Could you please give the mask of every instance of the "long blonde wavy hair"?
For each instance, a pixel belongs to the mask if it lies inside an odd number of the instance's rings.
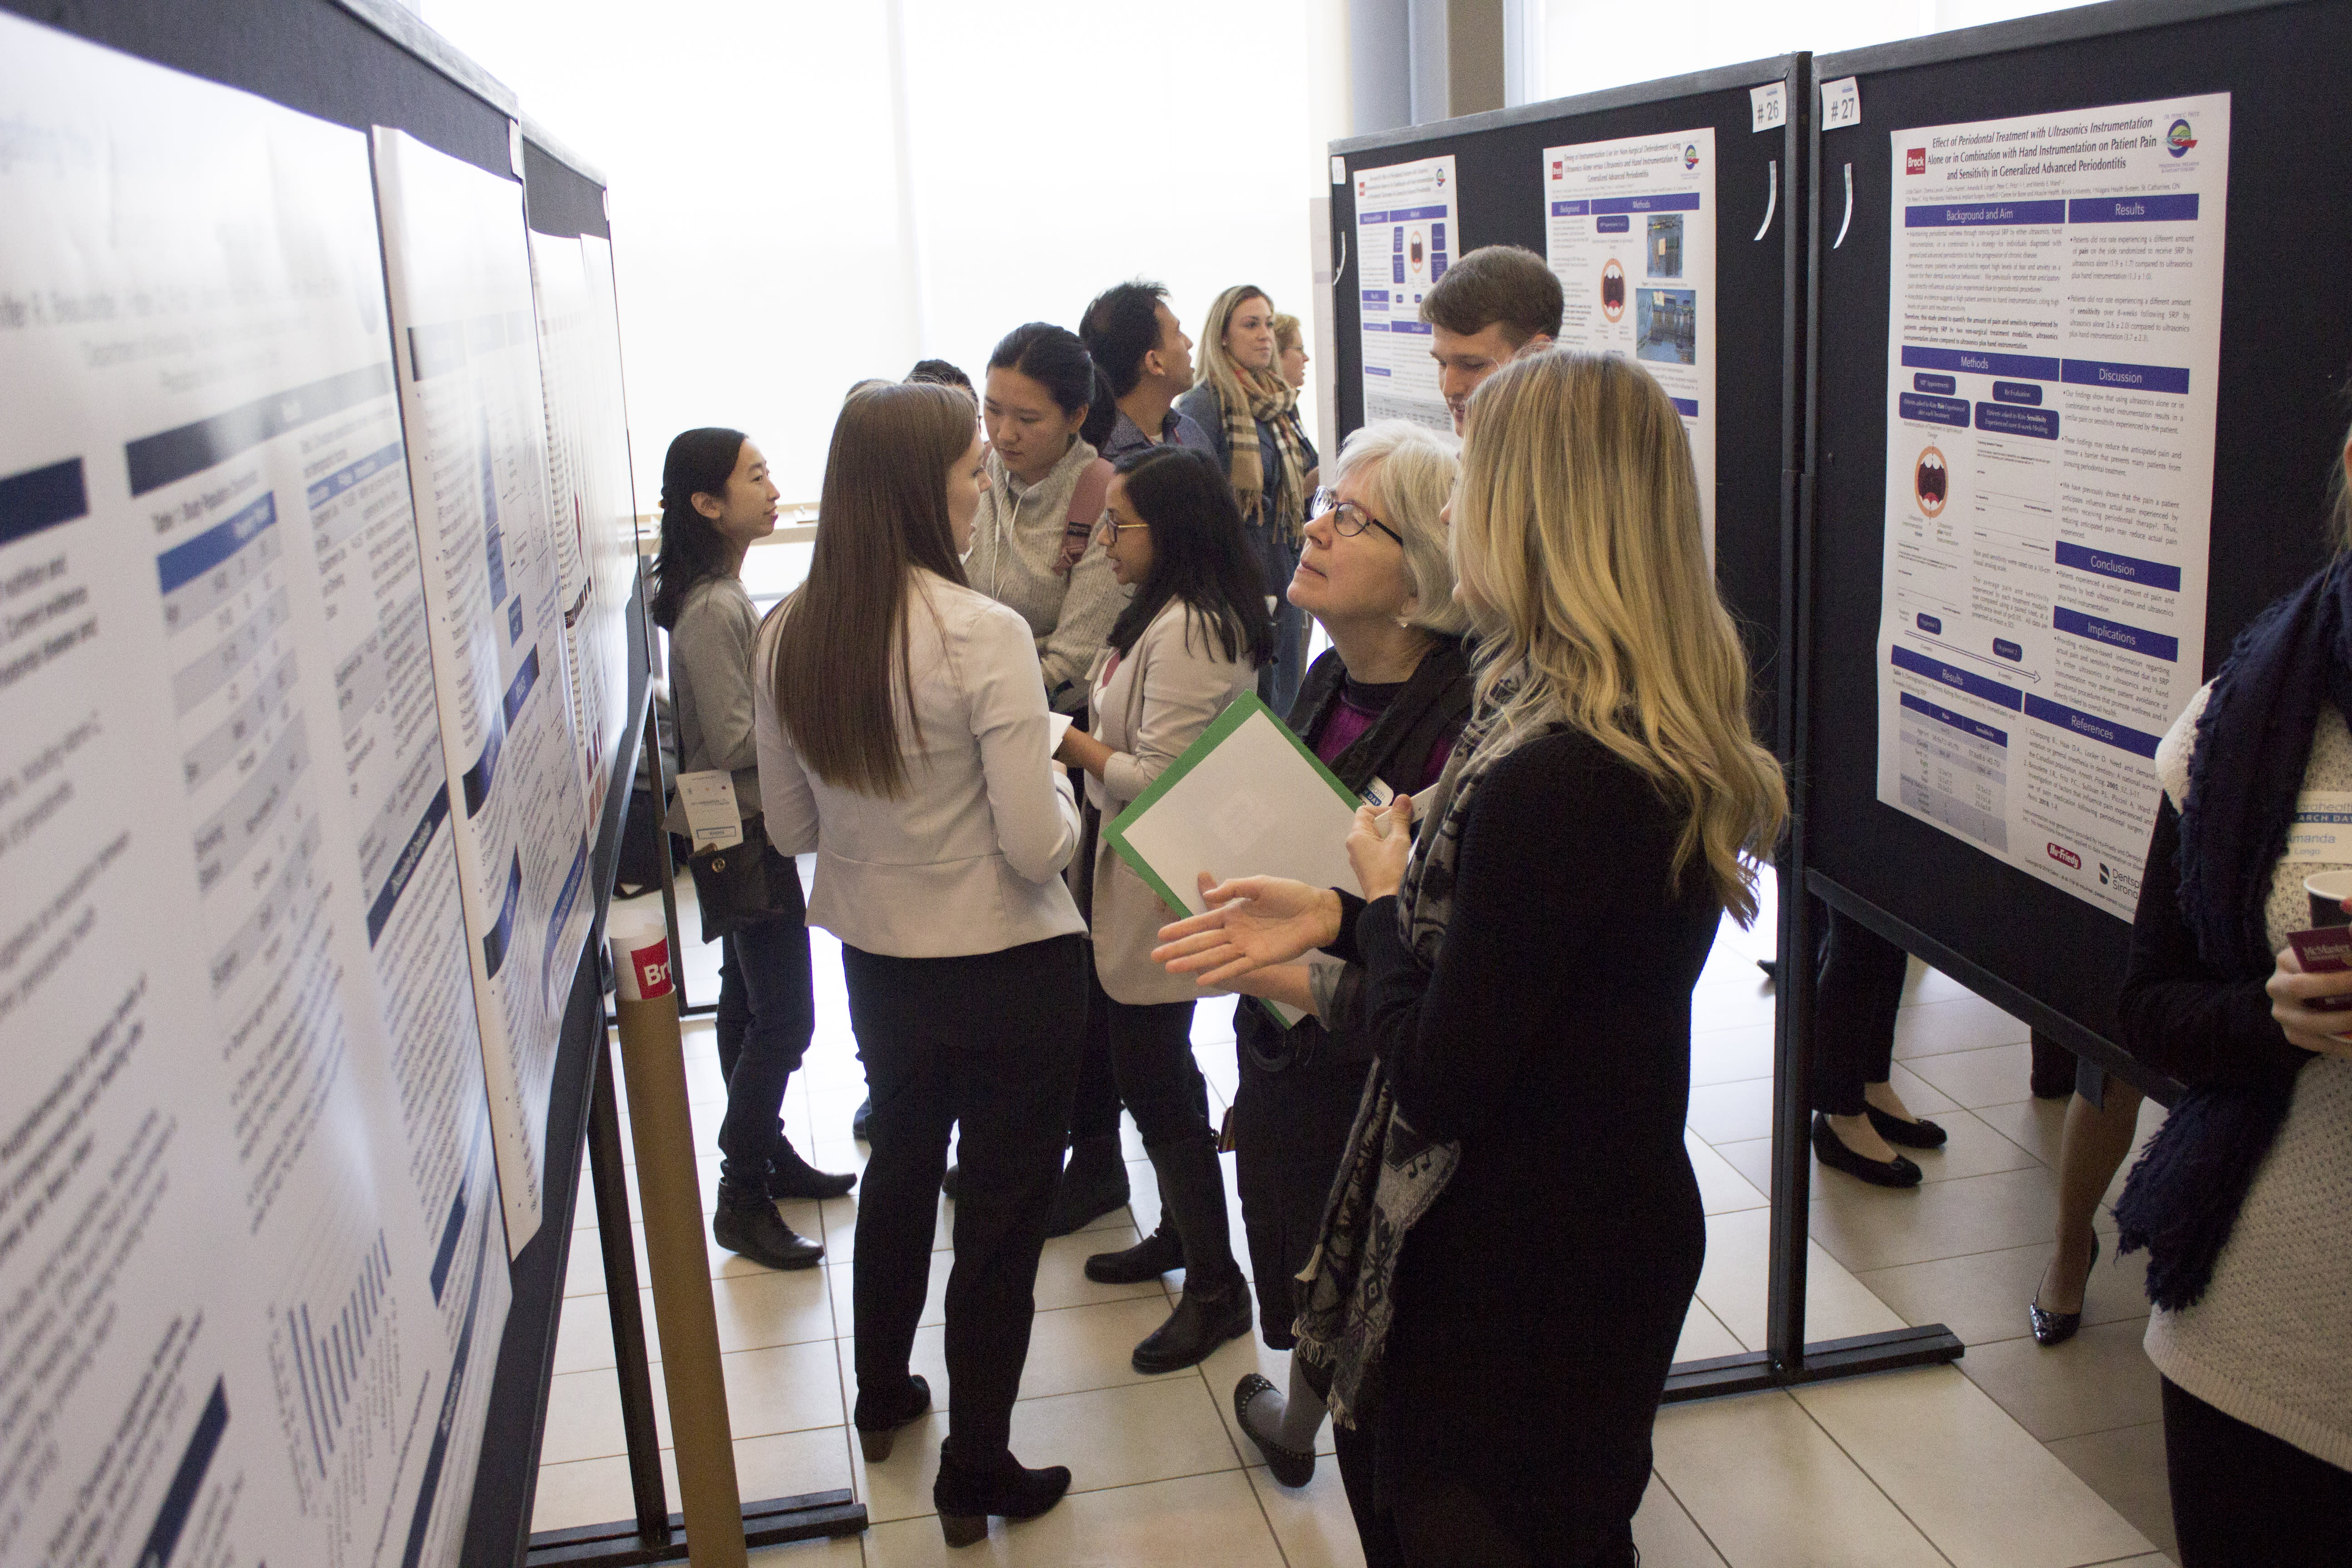
[[[1478,695],[1482,708],[1507,674],[1525,672],[1506,703],[1504,726],[1560,720],[1586,732],[1646,776],[1687,815],[1669,876],[1673,889],[1697,860],[1726,907],[1745,925],[1756,915],[1753,860],[1770,855],[1787,814],[1785,785],[1774,757],[1753,739],[1748,720],[1749,672],[1735,624],[1718,597],[1704,543],[1696,478],[1683,426],[1668,396],[1649,374],[1625,360],[1551,350],[1516,360],[1476,389],[1469,407],[1461,482],[1452,513],[1455,567],[1480,636]]]

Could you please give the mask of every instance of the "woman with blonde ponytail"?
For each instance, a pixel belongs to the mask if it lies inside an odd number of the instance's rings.
[[[1214,986],[1319,947],[1365,965],[1364,1006],[1379,1057],[1298,1296],[1297,1348],[1344,1428],[1340,1465],[1370,1563],[1629,1565],[1636,1561],[1630,1526],[1651,1469],[1651,1425],[1704,1254],[1705,1222],[1682,1134],[1689,1088],[1690,996],[1724,912],[1754,917],[1756,859],[1769,853],[1786,810],[1778,768],[1748,729],[1748,670],[1707,563],[1689,447],[1673,405],[1648,374],[1626,362],[1552,351],[1513,362],[1473,395],[1452,528],[1460,595],[1479,633],[1477,701],[1414,836],[1411,796],[1361,812],[1348,846],[1362,896],[1248,877],[1209,891],[1210,912],[1163,929],[1162,963]]]

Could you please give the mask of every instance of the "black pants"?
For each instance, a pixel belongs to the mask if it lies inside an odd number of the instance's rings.
[[[1194,1141],[1214,1142],[1208,1121],[1206,1083],[1192,1053],[1191,1026],[1196,1004],[1128,1005],[1110,1000],[1094,980],[1092,989],[1101,1006],[1118,1097],[1134,1117],[1147,1150]]]
[[[1307,1265],[1318,1241],[1326,1203],[1363,1096],[1370,1064],[1362,1061],[1312,1060],[1268,1072],[1245,1047],[1237,1048],[1238,1081],[1232,1119],[1238,1189],[1250,1255],[1261,1337],[1277,1351],[1295,1345],[1296,1277]],[[1245,997],[1238,1006],[1255,1009],[1260,1004]]]
[[[2181,1568],[2226,1568],[2238,1564],[2337,1563],[2352,1562],[2352,1471],[2344,1470],[2216,1408],[2165,1379],[2161,1390],[2168,1480]]]
[[[983,1468],[1008,1448],[1010,1419],[1031,1335],[1034,1280],[1068,1119],[1086,1000],[1084,939],[1073,934],[987,954],[932,959],[893,958],[843,946],[851,1017],[873,1104],[857,1216],[853,1294],[857,1383],[894,1401],[904,1384],[928,1284],[936,1214],[950,1130],[961,1121],[953,1265],[946,1293],[946,1358],[953,1392],[950,1430],[960,1458]]]
[[[1096,981],[1088,959],[1088,1005],[1069,1130],[1072,1141],[1118,1135],[1121,1101],[1112,1061],[1109,1027],[1109,1002]]]
[[[813,1036],[814,1011],[809,942],[800,884],[790,861],[777,857],[786,873],[775,879],[787,892],[789,908],[772,920],[722,938],[721,980],[715,1021],[719,1066],[728,1086],[728,1108],[718,1135],[730,1176],[763,1188],[767,1165],[780,1137],[779,1112],[789,1078],[802,1064]]]
[[[1859,1116],[1865,1110],[1864,1084],[1886,1080],[1890,1077],[1895,1028],[1908,958],[1905,951],[1843,914],[1830,910],[1822,944],[1819,984],[1814,997],[1813,1109],[1831,1115]]]

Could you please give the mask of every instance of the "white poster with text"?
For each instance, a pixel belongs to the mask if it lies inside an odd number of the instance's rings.
[[[2222,94],[1893,132],[1885,521],[1878,661],[1878,799],[2128,921],[2159,795],[2152,763],[2158,742],[2201,684],[2226,219],[2231,100]]]
[[[1439,387],[1436,363],[1431,354],[1431,329],[1419,316],[1423,299],[1463,251],[1456,203],[1455,159],[1450,154],[1387,167],[1356,170],[1354,177],[1364,421],[1398,417],[1450,433],[1454,423]]]

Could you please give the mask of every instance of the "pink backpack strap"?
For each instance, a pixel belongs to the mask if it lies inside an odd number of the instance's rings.
[[[1065,540],[1055,568],[1057,574],[1066,575],[1083,556],[1106,508],[1108,487],[1115,473],[1111,463],[1098,458],[1084,469],[1074,489],[1066,519]]]

